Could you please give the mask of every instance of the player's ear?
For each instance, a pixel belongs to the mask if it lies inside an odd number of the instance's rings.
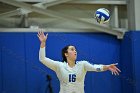
[[[68,55],[68,53],[65,53],[65,57],[69,56]]]

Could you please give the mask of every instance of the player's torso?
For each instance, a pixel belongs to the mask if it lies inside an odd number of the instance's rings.
[[[84,81],[85,74],[86,72],[85,71],[82,63],[78,62],[75,66],[71,68],[72,67],[69,67],[67,63],[62,63],[59,67],[57,73],[58,79],[59,77],[60,82],[69,83],[77,83],[75,82],[79,83]]]

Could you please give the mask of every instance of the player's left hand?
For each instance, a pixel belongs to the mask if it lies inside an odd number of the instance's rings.
[[[108,67],[108,71],[109,69],[112,73],[112,75],[115,74],[115,75],[119,75],[119,72],[121,72],[120,69],[119,69],[115,66],[119,64],[117,63],[113,64],[110,64]]]

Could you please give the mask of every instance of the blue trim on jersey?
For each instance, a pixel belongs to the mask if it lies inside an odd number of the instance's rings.
[[[96,68],[96,69],[98,72],[102,70],[100,68]]]

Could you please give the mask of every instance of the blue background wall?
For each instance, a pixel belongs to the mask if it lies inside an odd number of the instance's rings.
[[[133,68],[133,77],[134,81],[133,79],[134,92],[136,93],[140,93],[140,71],[139,73],[140,69],[140,32],[134,33],[136,32],[132,32],[132,47],[133,45],[132,51],[133,55],[132,58],[133,66],[132,64]]]
[[[11,91],[16,93],[25,93],[26,91],[26,74],[25,70],[26,66],[25,64],[26,64],[24,60],[25,58],[24,38],[24,34],[20,33],[19,34],[15,33],[12,33],[8,34],[1,34],[1,44],[0,42],[1,46],[1,65],[0,63],[2,71],[0,78],[1,76],[2,80],[2,91],[4,91],[0,93],[11,93]],[[19,57],[23,57],[23,59],[21,58]]]
[[[139,79],[140,75],[138,73],[139,70],[138,65],[138,61],[140,60],[139,53],[138,49],[140,45],[138,42],[140,41],[140,33],[127,33],[123,40],[117,40],[116,37],[110,35],[94,33],[49,33],[47,44],[46,53],[49,58],[56,60],[61,60],[61,49],[66,45],[71,44],[76,46],[78,53],[78,60],[87,60],[92,63],[100,64],[104,64],[119,63],[119,69],[120,67],[123,73],[119,76],[112,76],[109,71],[105,72],[98,73],[94,72],[88,72],[86,76],[85,83],[85,89],[86,93],[104,93],[102,92],[111,93],[140,93],[139,88],[137,87],[140,83]],[[37,33],[0,33],[0,51],[1,49],[0,56],[0,93],[45,93],[45,89],[49,83],[46,80],[46,75],[50,75],[52,79],[52,85],[54,93],[58,93],[59,89],[59,81],[56,76],[54,72],[47,68],[39,62],[38,57],[39,45],[39,41],[37,37]],[[138,79],[137,83],[133,82]],[[133,56],[135,53],[135,57]],[[137,41],[134,40],[137,39]]]
[[[121,65],[122,73],[121,77],[122,93],[140,93],[140,72],[139,74],[140,68],[139,69],[140,63],[140,42],[139,44],[140,40],[140,32],[138,31],[132,31],[128,33],[127,32],[124,38],[121,42],[121,57],[120,55]]]
[[[2,92],[2,84],[3,86],[2,77],[2,62],[1,58],[2,54],[1,55],[2,51],[1,46],[2,45],[0,45],[0,92]],[[1,44],[1,40],[0,38],[0,44]],[[1,33],[0,36],[1,37]]]
[[[122,74],[121,77],[120,76],[122,83],[121,81],[122,85],[122,93],[134,93],[134,84],[133,80],[134,82],[133,73],[133,62],[132,58],[133,54],[132,47],[133,49],[132,42],[132,33],[130,32],[131,33],[126,33],[126,35],[125,35],[123,40],[121,42],[121,51],[120,49],[121,53],[120,57],[121,63]]]

